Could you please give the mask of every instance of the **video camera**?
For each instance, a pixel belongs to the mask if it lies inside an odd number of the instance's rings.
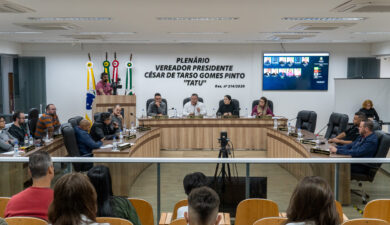
[[[229,141],[228,135],[226,131],[221,131],[220,136],[220,138],[218,140],[221,145],[221,148],[224,149],[225,149]]]

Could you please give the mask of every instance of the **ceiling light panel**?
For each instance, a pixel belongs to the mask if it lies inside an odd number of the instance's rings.
[[[109,17],[30,17],[27,19],[34,21],[109,21],[113,18]]]
[[[344,21],[359,21],[367,19],[364,17],[285,17],[281,19],[283,20],[292,21],[314,21],[327,22]]]
[[[168,34],[179,35],[220,35],[227,34],[227,32],[168,32]]]
[[[239,17],[157,17],[157,20],[166,21],[234,21],[239,19]]]

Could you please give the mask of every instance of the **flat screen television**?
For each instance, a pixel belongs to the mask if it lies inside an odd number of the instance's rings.
[[[329,53],[264,53],[263,58],[263,90],[328,90]]]

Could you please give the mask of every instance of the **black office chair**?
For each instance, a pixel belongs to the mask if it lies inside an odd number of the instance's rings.
[[[32,108],[29,110],[28,117],[28,124],[30,132],[30,134],[34,137],[36,136],[34,136],[36,129],[37,124],[39,117],[39,113],[38,109],[34,108]]]
[[[146,105],[146,109],[145,110],[147,114],[148,107],[150,103],[154,101],[154,98],[151,98],[147,100]],[[162,103],[163,101],[166,105],[167,106],[165,111],[165,115],[167,115],[168,107],[167,100],[164,98],[162,98]]]
[[[273,113],[275,114],[273,108],[273,102],[272,101],[268,99],[268,105],[272,112]],[[259,100],[255,100],[252,102],[252,106],[251,110],[256,106],[254,105],[258,105],[259,104]]]
[[[183,102],[183,107],[187,102],[191,101],[191,97],[188,97],[184,99]],[[198,97],[198,101],[203,103],[203,98],[202,97]]]
[[[335,137],[346,130],[348,125],[348,121],[349,119],[348,115],[339,113],[332,113],[329,119],[328,126],[325,136],[326,139],[334,138]]]
[[[374,127],[373,125],[373,129],[374,131],[381,130],[382,130],[382,124],[379,122],[375,120],[373,122]]]
[[[310,131],[310,132],[314,133],[316,125],[317,115],[314,111],[303,110],[299,112],[298,112],[296,124],[296,128],[298,128]]]
[[[100,112],[98,112],[94,114],[94,122],[101,122],[101,114],[103,113]]]
[[[351,190],[351,193],[355,194],[361,197],[364,204],[366,204],[370,196],[367,194],[362,185],[362,181],[366,181],[373,182],[374,179],[377,172],[380,168],[382,164],[380,163],[371,163],[367,164],[351,164],[351,166],[357,167],[361,170],[366,172],[351,172],[351,180],[355,180],[359,182],[359,186],[362,189],[358,190]],[[378,138],[378,145],[376,153],[374,157],[377,158],[386,158],[387,155],[390,147],[390,134],[382,131],[374,131]]]
[[[85,119],[84,118],[80,116],[76,116],[71,118],[68,120],[69,121],[67,122],[71,124],[73,128],[79,125],[81,120]]]
[[[69,157],[80,157],[80,154],[75,134],[74,129],[70,123],[66,123],[61,125],[61,130],[63,137],[65,147],[67,151]],[[73,163],[74,170],[77,172],[86,171],[93,167],[93,163]]]
[[[237,114],[239,117],[240,115],[240,105],[238,100],[236,99],[232,99],[231,102],[232,100],[232,105],[233,103],[236,107],[238,111]],[[223,99],[219,101],[219,107],[224,104],[224,100]],[[234,112],[233,113],[234,115]]]

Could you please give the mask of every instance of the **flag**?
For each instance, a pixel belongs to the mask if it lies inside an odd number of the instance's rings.
[[[93,102],[95,98],[96,94],[96,85],[93,70],[93,64],[90,59],[90,61],[87,62],[87,81],[86,100],[86,111],[85,118],[92,123],[92,119],[91,121],[92,115],[92,108]]]

